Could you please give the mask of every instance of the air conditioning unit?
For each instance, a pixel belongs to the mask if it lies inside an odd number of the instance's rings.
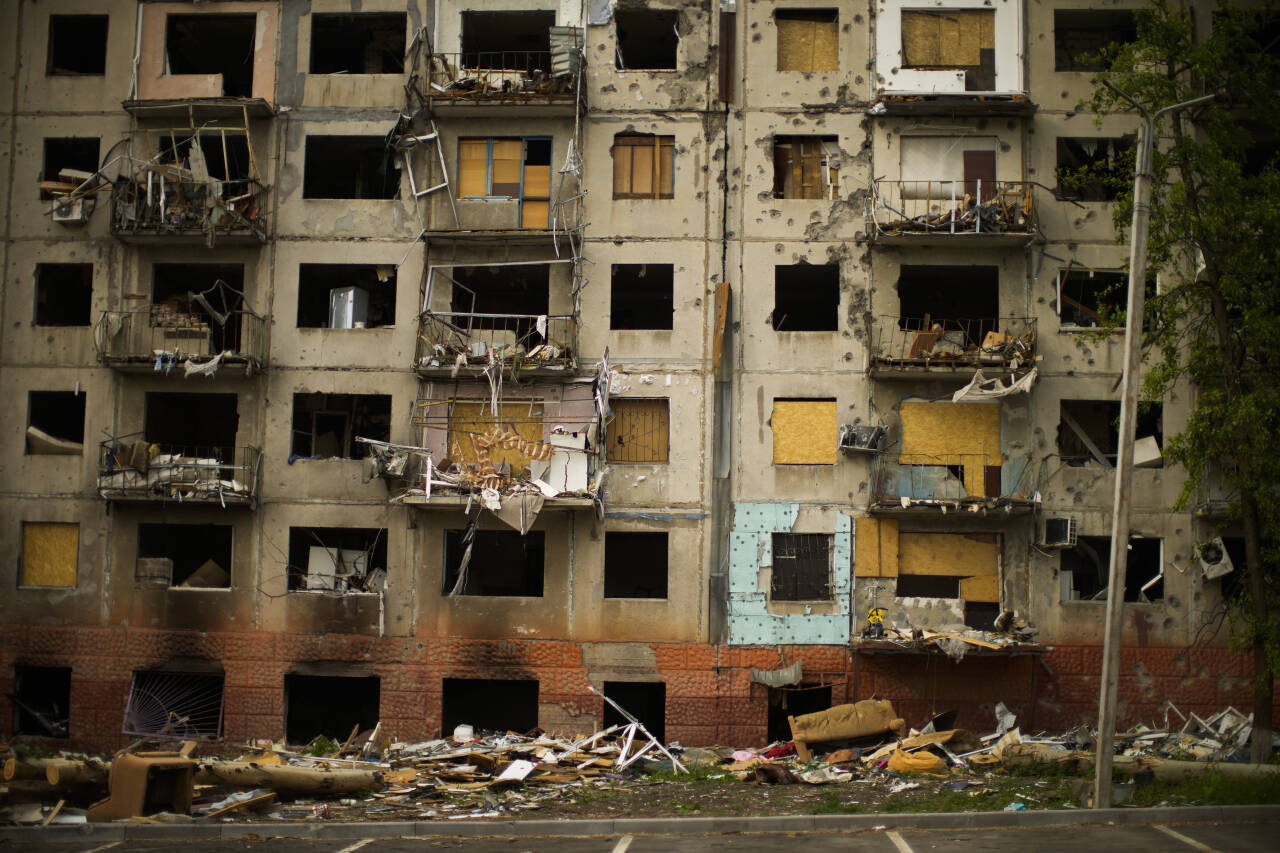
[[[872,452],[877,451],[886,432],[885,427],[881,426],[851,425],[843,425],[839,427],[838,440],[838,447],[843,450],[865,452]]]
[[[1078,539],[1077,521],[1073,518],[1057,517],[1051,517],[1046,519],[1044,536],[1041,545],[1045,547],[1056,548],[1070,548],[1076,546]]]
[[[1198,543],[1195,549],[1196,555],[1203,570],[1205,579],[1213,579],[1221,577],[1233,571],[1234,567],[1221,537],[1215,537],[1206,542]]]
[[[72,200],[55,200],[52,206],[51,213],[53,221],[65,224],[83,224],[87,222],[89,211],[86,207],[84,198]]]

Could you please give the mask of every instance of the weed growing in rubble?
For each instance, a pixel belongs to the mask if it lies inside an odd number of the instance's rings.
[[[851,814],[860,813],[864,811],[860,804],[842,801],[840,789],[830,789],[823,792],[822,797],[811,807],[811,814]]]
[[[1207,805],[1230,804],[1248,805],[1280,803],[1280,774],[1273,774],[1266,777],[1253,779],[1227,778],[1217,773],[1206,773],[1175,782],[1156,782],[1135,787],[1134,802],[1139,805],[1148,806],[1163,804],[1203,804]]]
[[[656,770],[646,774],[645,780],[649,782],[680,782],[694,784],[712,784],[730,782],[737,782],[736,778],[722,769],[704,765],[690,765],[687,773],[680,773],[670,770]]]

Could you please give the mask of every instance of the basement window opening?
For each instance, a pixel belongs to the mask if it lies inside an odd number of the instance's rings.
[[[22,526],[22,551],[18,581],[20,587],[72,588],[76,586],[78,562],[78,523],[23,521]]]
[[[222,75],[222,97],[252,98],[257,15],[253,14],[207,14],[181,15],[169,14],[166,21],[165,73],[171,75]]]
[[[345,742],[351,734],[373,729],[379,721],[380,701],[380,679],[376,676],[331,676],[288,673],[284,679],[284,697],[286,716],[286,740],[291,745],[303,745],[323,736],[340,743]]]
[[[402,13],[316,14],[311,15],[310,73],[368,75],[403,73],[406,41],[406,16]]]
[[[835,465],[837,458],[837,404],[835,398],[774,398],[770,424],[773,435],[773,465]]]
[[[360,459],[367,455],[366,447],[354,440],[358,436],[385,442],[390,440],[391,395],[365,395],[310,393],[299,393],[293,395],[293,420],[292,460],[337,458]]]
[[[1113,138],[1093,137],[1058,137],[1056,144],[1057,162],[1056,175],[1058,185],[1054,193],[1059,199],[1086,202],[1100,202],[1113,201],[1119,193],[1132,187],[1135,151],[1135,136]]]
[[[135,671],[125,711],[123,734],[137,736],[160,736],[181,739],[212,740],[221,736],[224,684],[223,674],[161,671],[148,671]]]
[[[674,136],[628,133],[615,135],[611,152],[613,164],[613,198],[618,199],[674,199]]]
[[[297,328],[358,329],[394,326],[398,272],[394,265],[352,264],[318,264],[302,263],[299,268]]]
[[[674,301],[673,294],[674,268],[673,264],[613,264],[611,268],[611,297],[610,330],[671,330],[673,326]]]
[[[903,265],[898,282],[899,308],[899,328],[910,331],[941,330],[945,336],[954,336],[961,347],[975,347],[980,345],[988,332],[996,331],[999,323],[999,268],[992,266],[943,266]]]
[[[398,198],[400,193],[400,162],[387,145],[383,136],[328,135],[309,135],[305,142],[303,199],[361,199],[384,200]]]
[[[669,456],[669,400],[665,398],[614,398],[609,401],[613,417],[608,426],[608,461],[616,463],[667,463]]]
[[[775,266],[775,307],[771,316],[773,330],[783,332],[808,331],[837,331],[840,296],[840,266],[836,264],[797,264]]]
[[[459,725],[471,725],[476,732],[506,732],[527,733],[538,727],[538,709],[539,681],[531,679],[485,679],[443,678],[442,683],[442,731],[448,735]]]
[[[387,531],[378,528],[290,527],[288,549],[288,590],[293,591],[345,592],[379,592],[385,583],[387,560]]]
[[[833,539],[831,534],[772,533],[773,562],[770,585],[770,598],[776,601],[824,601],[830,599],[830,581]]]
[[[1060,551],[1061,601],[1105,601],[1109,578],[1111,536],[1080,536],[1076,547]],[[1132,536],[1129,541],[1124,596],[1124,602],[1150,602],[1163,600],[1163,578],[1162,539]]]
[[[1106,66],[1106,51],[1137,39],[1135,11],[1127,9],[1106,10],[1100,9],[1056,9],[1054,13],[1055,71],[1102,71]]]
[[[40,180],[40,200],[52,200],[55,192],[62,194],[69,193],[99,169],[100,160],[100,138],[63,137],[59,138],[44,138],[43,143],[43,162]]]
[[[832,685],[807,685],[803,683],[797,687],[768,688],[767,735],[770,742],[791,742],[792,734],[788,718],[827,710],[832,707]]]
[[[1119,440],[1120,402],[1077,400],[1061,400],[1060,405],[1060,423],[1058,431],[1059,456],[1064,464],[1075,467],[1094,467],[1102,464],[1101,456],[1111,466],[1116,465]],[[1163,467],[1160,453],[1163,447],[1162,403],[1140,403],[1135,428],[1135,467]],[[1154,448],[1150,442],[1143,439],[1154,439]]]
[[[93,263],[38,263],[35,269],[35,314],[34,321],[37,326],[63,327],[86,326],[91,325],[91,312]]]
[[[69,716],[71,673],[71,667],[51,667],[16,665],[14,669],[14,692],[12,698],[15,713],[14,734],[59,738],[67,738],[69,734]]]
[[[604,594],[605,599],[616,598],[666,599],[668,595],[668,534],[663,532],[605,531]]]
[[[148,392],[145,397],[145,417],[144,440],[160,445],[168,452],[181,450],[187,455],[220,455],[225,460],[233,458],[238,428],[238,399],[236,394],[214,393]]]
[[[993,91],[995,87],[994,13],[990,10],[947,9],[943,10],[902,10],[902,67],[928,71],[964,71],[966,91]]]
[[[451,275],[450,311],[465,316],[453,318],[454,324],[469,330],[504,330],[512,333],[511,343],[528,340],[533,344],[542,342],[542,336],[537,333],[537,317],[550,314],[550,264],[534,264],[502,267],[474,266],[452,268]]]
[[[49,37],[46,70],[47,76],[102,76],[105,72],[105,65],[109,19],[109,15],[51,15],[49,21]]]
[[[829,8],[816,9],[778,9],[774,11],[774,19],[777,30],[777,71],[819,72],[839,70],[838,10]]]
[[[671,10],[619,10],[614,13],[616,36],[616,69],[621,70],[675,70],[679,40],[677,33],[678,12]]]
[[[211,524],[169,524],[146,523],[138,525],[138,546],[135,579],[138,586],[162,588],[170,587],[191,589],[230,588],[232,565],[232,526]]]
[[[444,566],[442,591],[446,596],[543,597],[545,533],[533,530],[522,537],[518,531],[493,531],[479,530],[472,525],[464,530],[445,530],[444,547]]]
[[[28,419],[26,437],[26,455],[79,455],[83,453],[84,430],[87,394],[73,391],[28,391]]]
[[[605,698],[612,700],[634,717],[661,743],[665,743],[666,691],[664,682],[604,681],[603,694]],[[602,728],[608,728],[613,725],[626,726],[631,722],[607,702],[603,702]]]
[[[226,351],[237,353],[241,351],[242,314],[246,312],[244,297],[244,264],[182,264],[166,263],[153,265],[151,327],[163,330],[163,336],[177,339],[174,345],[189,353],[201,345],[206,351],[203,355],[210,356]]]
[[[555,11],[463,11],[461,15],[462,23],[461,46],[461,67],[471,69],[502,69],[550,72],[550,29],[555,26],[556,15]]]
[[[840,155],[837,136],[774,136],[773,160],[774,170],[774,197],[781,199],[833,200],[839,198],[839,171]]]

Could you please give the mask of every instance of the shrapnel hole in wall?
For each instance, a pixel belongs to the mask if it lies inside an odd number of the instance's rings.
[[[369,588],[380,575],[384,580],[387,567],[387,538],[385,529],[352,527],[289,527],[287,585],[289,590],[340,592],[376,591]]]
[[[397,287],[397,274],[395,265],[355,264],[320,264],[302,263],[299,267],[297,327],[340,329],[374,328],[394,325]]]
[[[296,745],[305,744],[322,735],[341,743],[347,739],[353,728],[363,731],[371,729],[378,723],[380,708],[380,679],[375,676],[316,675],[292,672],[285,675],[284,684],[287,742]]]
[[[771,319],[774,330],[784,332],[807,331],[838,331],[840,265],[836,264],[794,264],[775,266],[775,301]]]
[[[634,531],[605,531],[604,598],[627,598],[666,599],[668,595],[668,534],[664,532]]]
[[[109,15],[51,15],[49,21],[49,37],[46,67],[46,74],[50,76],[97,76],[105,74],[105,65],[109,19]]]
[[[605,681],[603,685],[603,695],[612,700],[637,720],[659,741],[665,743],[666,695],[665,682]],[[601,725],[604,729],[614,725],[625,726],[630,722],[606,701],[603,705],[603,717]]]
[[[445,595],[512,597],[541,597],[543,593],[545,537],[543,531],[531,531],[522,537],[519,532],[506,530],[479,530],[473,525],[465,529],[444,531],[444,567],[442,591]]]
[[[138,546],[135,578],[138,586],[208,588],[227,588],[231,587],[233,529],[231,525],[207,524],[142,523],[138,525]]]
[[[303,199],[395,199],[399,197],[401,168],[399,159],[381,136],[331,135],[310,135],[305,139]]]
[[[678,13],[674,10],[620,10],[615,11],[614,18],[616,33],[616,67],[620,70],[675,70],[679,38],[676,31]]]
[[[199,14],[189,15],[169,14],[166,19],[165,62],[167,73],[174,75],[197,75],[218,74],[222,75],[222,95],[226,97],[252,98],[257,15],[251,14]]]
[[[348,14],[319,13],[310,15],[311,29],[310,74],[336,74],[340,73],[360,75],[403,73],[406,42],[406,16],[402,13],[370,13]]]
[[[292,436],[292,457],[304,459],[342,458],[357,459],[367,455],[365,447],[354,439],[361,437],[382,441],[390,440],[391,395],[352,394],[295,393],[293,399]]]
[[[556,13],[552,11],[469,11],[462,11],[461,67],[471,69],[508,69],[524,71],[550,72],[550,29],[556,24]]]
[[[15,709],[14,734],[44,737],[65,738],[69,735],[71,668],[17,665],[14,668],[14,692],[12,698]]]
[[[538,726],[539,681],[531,679],[495,679],[443,678],[442,683],[442,734],[449,736],[458,725],[466,724],[472,726],[476,732],[487,731],[527,733]]]
[[[93,263],[38,263],[35,270],[35,306],[34,321],[36,325],[58,327],[91,325]]]
[[[672,330],[674,308],[673,299],[674,268],[672,264],[612,264],[611,272],[610,328],[616,330]]]

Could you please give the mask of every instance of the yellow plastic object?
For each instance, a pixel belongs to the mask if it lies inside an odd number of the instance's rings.
[[[946,766],[944,761],[933,753],[925,750],[909,753],[899,749],[894,751],[889,757],[887,766],[889,770],[911,773],[924,773],[943,772]]]

